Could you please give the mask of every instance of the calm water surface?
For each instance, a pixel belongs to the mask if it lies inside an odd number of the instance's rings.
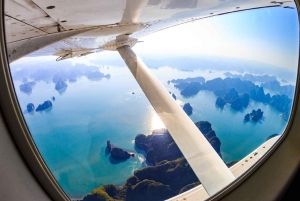
[[[115,146],[131,151],[135,151],[134,144],[134,138],[139,133],[150,134],[152,130],[163,126],[150,104],[127,68],[113,66],[100,68],[101,72],[112,75],[110,79],[90,80],[85,77],[79,77],[75,83],[65,82],[69,85],[66,90],[59,92],[55,90],[55,84],[51,81],[40,81],[34,86],[31,94],[20,93],[19,86],[23,82],[15,79],[15,85],[21,108],[24,112],[24,116],[34,139],[46,163],[62,187],[71,198],[80,198],[87,194],[93,189],[107,183],[113,183],[119,185],[123,184],[134,171],[145,166],[144,156],[140,153],[135,157],[123,162],[116,163],[110,160],[109,156],[105,155],[106,141],[110,140]],[[265,141],[267,137],[275,133],[282,133],[286,124],[280,116],[280,112],[265,104],[251,101],[248,107],[242,112],[233,110],[228,105],[221,110],[215,106],[216,96],[210,91],[200,91],[196,96],[186,99],[181,96],[179,91],[166,81],[173,79],[202,76],[208,80],[218,77],[224,78],[223,71],[212,72],[199,70],[195,71],[182,71],[168,67],[162,67],[152,70],[166,87],[170,91],[176,95],[178,104],[190,103],[194,109],[191,119],[195,121],[209,121],[222,143],[221,148],[223,159],[227,162],[241,159]],[[51,100],[52,95],[56,98],[51,109],[42,112],[26,113],[26,107],[27,103],[33,103],[35,107],[47,100]],[[244,123],[243,119],[246,114],[260,107],[264,113],[264,117],[259,123]]]

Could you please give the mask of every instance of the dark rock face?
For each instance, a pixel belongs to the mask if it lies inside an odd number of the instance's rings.
[[[190,104],[191,103],[186,103],[185,105],[184,103],[183,109],[186,113],[189,117],[193,112],[193,109]]]
[[[87,201],[113,200],[148,201],[163,201],[190,189],[200,184],[199,180],[175,143],[169,133],[166,129],[160,129],[158,130],[154,130],[151,135],[138,134],[135,139],[135,143],[136,147],[145,151],[146,153],[146,160],[156,165],[154,166],[149,166],[135,171],[133,176],[130,176],[127,180],[125,184],[119,187],[110,184],[101,186],[95,189],[82,200]],[[196,123],[196,125],[213,147],[220,155],[220,147],[221,143],[212,129],[209,122],[202,121]],[[108,149],[112,149],[112,153],[116,147],[111,148],[111,144],[108,140],[107,145]]]
[[[169,185],[165,185],[162,183],[151,180],[145,179],[137,184],[132,188],[131,192],[129,192],[128,200],[137,201],[142,201],[140,200],[148,201],[159,200],[163,200],[167,199],[170,195],[171,190]],[[162,195],[158,195],[158,192],[162,193],[160,194]]]
[[[214,131],[213,129],[212,131],[211,124],[209,122],[205,121],[198,121],[200,122],[196,122],[195,124],[197,127],[202,133],[215,150],[222,159],[221,150],[220,152],[221,143],[219,139],[216,135]]]
[[[243,105],[242,104],[242,99],[239,97],[235,98],[231,103],[231,107],[236,110],[238,111],[242,109]]]
[[[178,194],[181,190],[181,189],[190,184],[196,186],[200,184],[196,176],[184,158],[180,158],[172,161],[163,161],[156,166],[149,166],[135,171],[133,176],[129,177],[124,185],[118,187],[114,185],[110,184],[104,185],[93,190],[91,193],[84,197],[83,201],[111,201],[115,200],[138,201],[162,201],[174,196]]]
[[[114,147],[111,151],[111,157],[117,160],[125,160],[129,158],[130,158],[131,154],[130,156],[129,152],[125,151],[124,150],[120,148]]]
[[[241,101],[242,106],[246,108],[248,106],[250,98],[250,95],[248,93],[244,93],[241,97],[240,95]]]
[[[246,122],[250,121],[250,114],[246,114],[244,119]]]
[[[107,144],[107,149],[110,154],[111,152],[114,147],[110,142],[108,139]]]
[[[180,84],[175,84],[174,87],[180,90],[182,90],[186,88],[188,86],[189,86],[190,83],[178,83]]]
[[[37,83],[33,81],[31,82],[27,82],[19,86],[20,91],[24,92],[25,93],[31,93],[32,91],[32,87]]]
[[[89,194],[83,198],[83,201],[107,201],[124,200],[122,196],[118,195],[121,194],[122,194],[121,189],[121,188],[116,186],[112,184],[107,184],[93,190],[91,194]]]
[[[176,100],[177,99],[175,94],[173,92],[172,97]]]
[[[60,72],[59,73],[54,75],[52,79],[53,83],[56,83],[61,80],[64,81],[66,81],[67,77],[65,74],[66,73]]]
[[[252,112],[250,114],[251,119],[256,122],[260,119],[261,119],[263,115],[263,111],[262,113],[261,109],[256,110],[258,111],[252,110]]]
[[[37,111],[42,111],[51,107],[52,107],[52,102],[49,100],[45,101],[43,104],[39,104],[36,110]]]
[[[218,97],[216,101],[216,105],[220,107],[221,108],[223,108],[226,103],[221,97]]]
[[[238,92],[233,88],[232,88],[225,94],[224,99],[224,101],[230,103],[232,103],[235,99],[239,97]]]
[[[253,100],[261,102],[266,102],[265,95],[263,87],[260,87],[257,86],[253,87],[250,91],[250,96]]]
[[[33,103],[29,103],[28,105],[27,103],[27,110],[29,113],[33,111],[34,111],[35,107]]]
[[[223,89],[223,80],[220,78],[215,78],[215,79],[207,81],[206,82],[204,88],[205,89],[211,91],[213,91]]]
[[[222,97],[226,96],[224,95],[229,91],[226,89],[216,89],[218,90],[214,90],[213,93],[217,96]]]
[[[272,81],[271,81],[264,83],[261,84],[261,87],[270,89],[275,91],[279,91],[280,89],[280,82],[279,82],[276,80]]]
[[[146,145],[147,143],[147,139],[146,135],[142,134],[138,134],[135,138],[135,144],[138,148],[146,151],[148,149]]]
[[[271,97],[269,93],[268,92],[265,96],[265,101],[266,103],[270,103],[271,99]]]
[[[252,111],[250,114],[246,114],[244,120],[245,121],[247,122],[251,120],[250,119],[253,121],[257,122],[258,120],[262,118],[263,114],[263,111],[262,113],[261,109],[256,110],[258,111],[252,110]]]
[[[292,100],[288,96],[284,94],[280,95],[279,94],[271,96],[268,92],[266,95],[262,86],[271,87],[278,87],[278,82],[273,79],[277,77],[264,75],[254,79],[270,79],[270,83],[264,84],[260,87],[252,82],[245,80],[241,80],[241,78],[232,78],[228,77],[224,79],[218,78],[211,80],[207,81],[201,85],[200,83],[196,84],[194,81],[190,83],[181,81],[178,85],[173,85],[177,88],[181,90],[181,94],[187,97],[192,95],[196,95],[200,90],[208,90],[214,92],[215,95],[223,99],[226,103],[230,103],[232,108],[236,110],[241,110],[243,106],[246,108],[249,103],[249,99],[251,98],[256,101],[268,103],[276,109],[282,112],[286,115],[289,115],[292,104]],[[280,93],[287,93],[293,96],[294,92],[294,86],[288,85],[286,86],[280,86]],[[247,79],[251,77],[250,75],[245,76]]]
[[[55,89],[58,90],[65,88],[68,86],[62,79],[59,79],[56,83]]]
[[[289,113],[292,103],[292,100],[290,99],[285,95],[273,95],[271,98],[270,102],[268,103],[276,109],[282,112],[286,112]]]
[[[198,82],[192,82],[184,88],[180,93],[182,95],[186,97],[192,96],[197,94],[201,89],[201,84]]]
[[[271,90],[279,92],[280,94],[284,94],[287,95],[287,96],[292,98],[294,96],[295,90],[295,86],[291,85],[286,85],[282,86],[279,84],[281,83],[276,80],[275,81],[271,81],[264,83],[260,84],[262,85],[260,86],[268,89],[272,89]]]
[[[135,139],[135,143],[138,148],[143,150],[148,154],[146,159],[150,162],[154,163],[159,162],[163,160],[172,160],[178,158],[182,156],[182,154],[174,141],[169,133],[166,129],[162,129],[158,130],[154,130],[151,135],[146,136],[142,134],[138,134]],[[205,121],[201,121],[194,123],[221,157],[220,149],[221,143],[216,135],[214,130],[212,130],[210,122]]]
[[[26,83],[19,86],[20,91],[21,91],[25,93],[31,93],[32,91],[32,87]]]
[[[108,155],[110,153],[112,158],[116,160],[126,160],[130,158],[131,156],[134,157],[135,155],[136,154],[131,154],[128,152],[123,150],[123,149],[116,147],[114,145],[113,146],[109,140],[108,139],[107,144],[106,151]]]
[[[145,151],[147,155],[146,160],[154,164],[160,162],[164,160],[173,160],[177,158],[182,157],[182,154],[176,144],[172,145],[174,142],[171,136],[167,130],[165,129],[160,129],[152,131],[152,134],[147,136],[143,134],[138,134],[135,139],[135,143],[137,147],[137,148],[141,149]]]

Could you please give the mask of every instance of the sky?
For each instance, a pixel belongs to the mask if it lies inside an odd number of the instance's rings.
[[[273,8],[265,8],[227,14],[204,19],[174,27],[140,38],[143,43],[138,43],[133,49],[137,54],[158,56],[156,55],[175,56],[179,55],[194,56],[201,56],[206,55],[232,57],[253,60],[277,66],[292,69],[296,69],[298,62],[298,28],[298,17],[296,9],[288,9],[279,7]]]

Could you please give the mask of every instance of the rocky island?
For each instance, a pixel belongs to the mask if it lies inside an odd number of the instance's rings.
[[[224,101],[230,105],[233,109],[238,110],[242,110],[243,108],[247,108],[250,99],[260,102],[266,103],[270,105],[279,111],[283,113],[283,119],[287,120],[290,113],[291,108],[292,104],[292,100],[287,95],[283,94],[276,94],[272,96],[269,93],[265,94],[263,86],[267,86],[263,84],[260,86],[256,85],[252,82],[248,80],[242,80],[239,78],[234,78],[228,77],[224,79],[220,78],[211,79],[201,84],[200,82],[185,82],[181,79],[179,84],[174,84],[174,87],[179,89],[184,97],[188,97],[196,95],[200,90],[205,90],[212,91],[217,97],[216,105],[222,108],[222,105],[224,108]],[[292,91],[291,87],[288,86],[281,90],[288,92]],[[263,76],[258,78],[259,80],[265,77],[269,80],[275,79],[271,76]]]
[[[225,107],[223,106],[226,105],[226,103],[223,98],[219,97],[218,97],[215,104],[221,108]]]
[[[174,99],[175,100],[178,98],[176,96],[173,92],[172,96]]]
[[[233,73],[227,72],[223,74],[227,77],[238,78],[240,78],[242,80],[246,80],[254,82],[266,82],[273,81],[277,80],[277,77],[275,76],[265,75],[267,74],[263,75],[254,75],[246,73],[245,75],[231,74]]]
[[[92,72],[87,72],[86,74],[87,78],[91,80],[98,79],[106,78],[108,79],[112,76],[109,74],[104,75],[102,72],[98,71],[94,71]]]
[[[133,201],[162,201],[186,191],[200,184],[199,180],[184,157],[169,133],[167,129],[160,129],[158,130],[154,130],[151,135],[138,134],[135,139],[135,143],[136,147],[145,151],[146,153],[146,160],[155,166],[150,166],[134,171],[134,174],[128,178],[126,182],[121,186],[110,184],[103,185],[93,190],[91,193],[84,197],[83,201],[91,201],[114,200],[124,201],[128,200]],[[220,149],[221,143],[212,128],[210,123],[206,121],[200,121],[195,124],[220,156],[221,157]]]
[[[251,120],[256,122],[260,119],[261,119],[263,115],[263,111],[262,113],[261,109],[256,110],[258,111],[252,110],[252,111],[250,114],[246,114],[244,120],[247,122]]]
[[[31,82],[26,82],[19,86],[20,91],[24,92],[25,93],[31,93],[32,91],[32,87],[37,83],[33,81]]]
[[[193,113],[193,109],[190,104],[191,103],[185,103],[183,107],[183,109],[188,116],[189,116]]]
[[[39,104],[36,110],[37,111],[42,111],[51,107],[52,107],[52,102],[49,100],[45,101],[43,104]]]
[[[170,81],[167,82],[170,82],[179,84],[180,83],[184,83],[189,82],[187,83],[193,82],[197,82],[201,83],[201,84],[205,82],[205,78],[203,77],[194,77],[194,78],[178,79],[174,79]]]
[[[134,157],[135,155],[134,153],[130,153],[126,151],[125,151],[122,149],[114,146],[114,144],[113,146],[109,140],[107,142],[107,147],[106,149],[108,153],[110,153],[112,158],[116,160],[126,160],[130,158],[130,157]]]
[[[55,88],[56,90],[60,90],[69,86],[61,79],[57,79],[59,80],[56,82]]]
[[[26,106],[28,113],[29,111],[29,113],[34,111],[35,107],[33,103],[31,103],[27,104],[27,108]]]

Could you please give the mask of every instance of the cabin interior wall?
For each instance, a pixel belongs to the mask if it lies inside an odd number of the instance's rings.
[[[35,178],[32,173],[23,159],[12,138],[6,125],[2,114],[0,109],[0,164],[0,200],[13,201],[19,200],[26,201],[46,201],[51,200],[47,194]]]

